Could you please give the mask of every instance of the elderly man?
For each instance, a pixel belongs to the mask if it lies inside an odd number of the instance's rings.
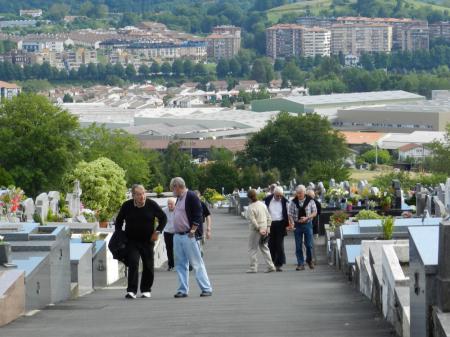
[[[284,247],[284,238],[287,234],[286,228],[290,226],[287,208],[289,203],[289,201],[284,196],[282,186],[276,186],[273,191],[273,193],[267,196],[264,201],[269,211],[272,220],[269,240],[268,244],[271,256],[277,272],[282,272],[282,267],[286,262]]]
[[[116,219],[115,226],[115,231],[122,231],[124,222],[126,223],[125,232],[127,239],[128,284],[126,298],[131,299],[135,299],[137,294],[139,274],[139,262],[142,258],[143,269],[140,287],[141,294],[143,298],[151,298],[151,289],[154,279],[154,243],[166,225],[167,218],[165,214],[155,201],[146,198],[145,189],[142,185],[133,185],[132,190],[132,199],[125,201],[121,207]],[[155,218],[158,218],[158,226],[155,232]]]
[[[317,215],[317,209],[314,200],[307,196],[306,195],[306,189],[304,185],[299,185],[296,189],[296,195],[289,205],[289,221],[295,225],[294,233],[296,248],[297,265],[296,270],[305,270],[304,263],[305,263],[303,251],[303,238],[304,236],[306,251],[306,263],[309,265],[310,269],[314,269],[314,265],[312,259],[313,237],[312,219]]]
[[[200,297],[212,296],[212,289],[201,254],[199,242],[202,238],[202,208],[200,200],[195,193],[187,189],[184,180],[180,177],[176,177],[171,180],[170,187],[177,199],[174,214],[174,248],[176,272],[177,272],[179,281],[179,287],[174,297],[177,298],[183,298],[188,296],[189,288],[189,264],[193,267],[196,279],[201,291]]]
[[[168,271],[172,271],[174,267],[173,239],[174,233],[174,213],[176,198],[171,197],[167,201],[167,207],[164,207],[163,210],[166,215],[167,219],[167,223],[164,229],[164,238],[168,260]]]

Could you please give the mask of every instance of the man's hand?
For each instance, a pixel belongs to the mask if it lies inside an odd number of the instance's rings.
[[[267,230],[265,229],[261,229],[260,228],[259,233],[264,236],[268,234]]]
[[[151,241],[153,242],[156,242],[158,240],[159,236],[159,232],[155,231],[155,233],[154,231],[151,237]]]
[[[309,218],[305,216],[303,217],[302,217],[299,219],[301,223],[305,223],[308,222]]]
[[[211,229],[208,228],[206,232],[206,238],[207,240],[211,239]]]

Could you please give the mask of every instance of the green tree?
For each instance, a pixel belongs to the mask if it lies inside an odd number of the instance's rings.
[[[103,157],[109,158],[125,170],[125,177],[128,185],[140,183],[146,186],[150,183],[150,173],[147,155],[141,148],[139,143],[135,137],[120,129],[110,130],[103,126],[93,124],[88,127],[80,130],[79,135],[82,147],[82,158],[87,162]]]
[[[76,166],[72,173],[66,177],[68,184],[72,185],[75,180],[79,180],[81,188],[83,192],[81,199],[84,205],[88,208],[105,214],[109,217],[113,216],[119,209],[126,197],[126,187],[125,174],[124,170],[115,163],[109,159],[102,157],[90,162],[81,161]]]
[[[0,144],[4,144],[0,149],[0,162],[13,178],[16,184],[25,190],[27,195],[35,196],[40,192],[56,189],[61,186],[62,177],[67,170],[71,169],[73,164],[79,157],[79,142],[75,135],[75,133],[79,126],[77,119],[66,111],[48,101],[45,97],[32,94],[22,94],[10,100],[3,101],[0,107]]]
[[[170,74],[172,70],[172,68],[170,64],[171,63],[165,62],[161,65],[161,67],[160,71],[166,76],[170,75]]]
[[[216,73],[218,78],[225,78],[228,74],[230,70],[229,66],[229,62],[226,59],[222,58],[218,61],[216,68]]]
[[[128,64],[125,69],[126,78],[130,81],[131,81],[135,80],[136,76],[136,72],[135,68],[133,64]]]
[[[212,146],[210,150],[210,154],[209,156],[211,161],[219,161],[232,162],[234,158],[234,156],[233,152],[223,147],[217,148],[213,146]]]
[[[264,64],[261,60],[257,59],[254,63],[251,72],[251,78],[259,83],[267,83],[266,80],[267,79],[266,74],[266,68]]]
[[[66,16],[69,14],[69,8],[67,5],[60,3],[56,3],[51,5],[48,11],[47,15],[49,19],[56,21],[60,21]]]
[[[150,73],[150,69],[147,65],[143,64],[141,64],[138,69],[139,74],[143,79],[147,79],[148,78]]]
[[[185,152],[181,151],[181,143],[171,143],[168,147],[163,155],[164,164],[163,165],[163,171],[168,179],[178,176],[183,177],[185,181],[187,186],[192,189],[198,188],[198,174],[199,174],[197,166],[191,162],[191,156]]]
[[[235,188],[239,186],[238,175],[239,177],[238,171],[234,163],[226,162],[222,161],[218,161],[208,165],[207,166],[204,173],[204,178],[200,182],[200,189],[204,190],[209,187],[220,191],[224,188],[224,193],[231,193]]]
[[[324,181],[328,181],[333,178],[337,181],[347,181],[350,177],[350,172],[348,168],[344,164],[344,159],[332,161],[329,160],[323,161],[315,161],[309,164],[307,170],[303,175],[301,181],[306,184],[310,182]]]
[[[172,64],[172,72],[174,73],[176,77],[180,77],[183,73],[184,69],[183,61],[180,59],[176,59]]]
[[[308,167],[306,163],[310,163],[316,161],[320,161],[326,158],[331,161],[339,160],[345,157],[347,153],[347,149],[344,138],[340,133],[332,128],[330,123],[327,119],[316,114],[311,114],[295,116],[282,112],[273,120],[268,122],[266,126],[250,138],[242,155],[241,162],[248,163],[255,163],[265,171],[269,169],[276,168],[280,171],[282,179],[288,179],[293,167],[300,174],[306,171]]]
[[[63,97],[63,102],[66,103],[73,103],[73,98],[70,94],[66,93]]]
[[[381,149],[371,149],[361,155],[361,159],[368,163],[373,163],[377,162],[379,164],[387,164],[391,163],[392,159],[391,156],[387,150]]]
[[[440,173],[444,173],[450,176],[450,141],[449,143],[450,137],[450,124],[447,124],[446,131],[446,138],[444,142],[440,142],[436,141],[431,144],[429,148],[433,151],[433,155],[430,161],[430,169],[434,172]]]
[[[150,72],[153,74],[157,74],[161,71],[160,66],[158,63],[159,62],[154,61],[154,63],[153,61],[150,67]]]

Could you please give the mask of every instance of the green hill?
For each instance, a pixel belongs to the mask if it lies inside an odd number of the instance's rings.
[[[272,23],[276,23],[284,15],[332,15],[334,12],[337,16],[350,15],[359,15],[355,9],[356,0],[350,0],[334,1],[335,4],[338,3],[342,4],[332,7],[333,0],[299,0],[297,2],[269,9],[267,13],[269,19]],[[403,5],[401,10],[397,16],[414,17],[426,17],[427,11],[423,12],[424,9],[428,9],[428,12],[433,11],[439,12],[443,14],[450,12],[450,1],[446,0],[403,0]],[[374,2],[378,11],[381,7],[386,13],[388,17],[393,12],[396,6],[397,0],[378,0]]]

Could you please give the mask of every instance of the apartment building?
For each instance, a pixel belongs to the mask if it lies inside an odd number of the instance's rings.
[[[301,56],[302,52],[302,39],[304,28],[303,26],[295,24],[278,24],[267,29],[266,30],[266,54],[273,59],[281,58],[296,57]]]
[[[330,56],[331,48],[331,30],[315,27],[307,29],[303,30],[302,47],[302,55],[308,57],[313,57],[317,55],[324,56]]]
[[[64,51],[64,45],[69,45],[73,44],[73,41],[69,39],[63,37],[39,36],[33,37],[31,36],[17,42],[17,47],[19,50],[23,50],[30,53],[43,51],[45,49],[55,52],[60,52]]]
[[[334,24],[331,29],[331,53],[335,55],[341,53],[345,55],[354,55],[358,56],[363,53],[382,52],[389,53],[392,48],[392,26],[381,24]]]
[[[0,99],[10,99],[15,96],[19,95],[22,89],[15,84],[2,81],[0,81]]]
[[[24,66],[32,63],[30,54],[20,50],[13,50],[9,52],[4,54],[0,54],[0,62],[9,62],[13,64],[18,65],[22,67]]]
[[[429,25],[430,33],[430,38],[434,39],[439,38],[446,39],[444,40],[450,41],[450,21],[443,21],[432,24]]]
[[[310,27],[308,28],[317,27],[329,29],[330,29],[332,25],[336,23],[336,18],[320,17],[307,16],[305,17],[301,17],[296,20],[296,23],[305,27]]]
[[[87,65],[90,63],[98,64],[97,57],[97,53],[95,50],[91,50],[83,48],[77,48],[79,49],[68,51],[56,52],[48,50],[43,51],[38,53],[31,53],[31,63],[42,64],[45,62],[49,63],[52,67],[56,67],[58,69],[78,69],[82,64]]]
[[[217,60],[222,58],[227,59],[233,58],[239,51],[241,46],[241,27],[226,25],[214,27],[211,35],[206,38],[207,46],[207,52],[208,58]]]
[[[407,49],[411,48],[429,49],[428,22],[425,20],[421,20],[405,18],[378,18],[356,17],[338,17],[336,21],[337,24],[348,24],[346,25],[362,24],[369,25],[367,24],[388,25],[392,27],[392,50],[414,51],[418,49]],[[409,39],[413,39],[415,41],[405,42]]]

